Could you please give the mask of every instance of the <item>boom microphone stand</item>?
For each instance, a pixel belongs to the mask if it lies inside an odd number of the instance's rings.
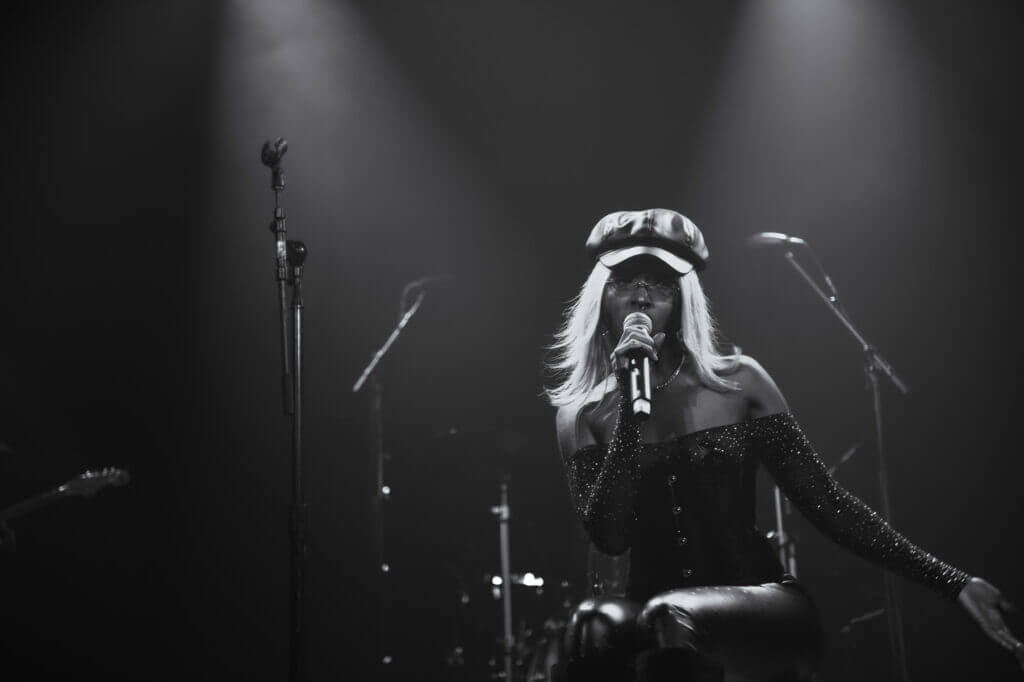
[[[356,393],[369,381],[371,390],[370,396],[375,466],[375,488],[372,499],[375,530],[374,538],[377,574],[379,578],[377,613],[377,624],[378,642],[376,679],[384,679],[388,668],[394,659],[389,647],[384,640],[384,631],[386,622],[385,605],[386,582],[392,570],[385,551],[384,534],[384,506],[391,496],[391,489],[385,480],[385,455],[383,443],[382,390],[381,384],[374,372],[381,360],[396,340],[422,303],[426,293],[423,284],[434,277],[428,277],[409,283],[403,290],[400,306],[398,323],[381,348],[375,352],[370,362],[353,385],[352,392]],[[417,298],[406,309],[406,303],[409,292],[418,288]]]
[[[292,474],[292,500],[289,509],[290,556],[290,619],[289,682],[304,682],[306,677],[305,654],[306,635],[304,613],[304,569],[308,515],[303,495],[302,476],[302,312],[304,305],[302,294],[303,267],[307,252],[305,244],[287,239],[284,210],[280,204],[280,194],[285,186],[281,160],[287,150],[287,142],[281,137],[273,143],[266,141],[261,148],[261,162],[272,169],[271,184],[275,198],[274,219],[269,228],[275,235],[276,279],[278,284],[282,372],[282,405],[284,416],[291,416],[292,438],[291,456]],[[287,292],[288,286],[292,287],[291,311],[292,353],[289,353],[289,330]]]
[[[878,468],[880,495],[883,517],[891,521],[891,512],[887,466],[883,439],[882,412],[879,375],[884,375],[905,396],[911,390],[898,375],[893,367],[864,336],[853,323],[839,301],[838,292],[808,244],[802,239],[776,233],[762,233],[747,240],[750,245],[767,244],[782,244],[786,246],[785,258],[840,321],[861,347],[864,355],[864,371],[872,396],[875,433],[879,464]],[[895,581],[890,572],[884,571],[884,590],[893,668],[902,682],[909,682],[907,666],[902,616],[897,599]],[[797,245],[805,247],[821,273],[830,292],[825,292],[795,257],[792,247]]]

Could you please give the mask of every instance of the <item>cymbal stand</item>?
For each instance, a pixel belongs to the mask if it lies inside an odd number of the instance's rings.
[[[776,525],[775,531],[771,535],[776,542],[779,554],[779,560],[785,571],[794,577],[798,577],[796,558],[796,544],[794,538],[785,531],[784,518],[790,514],[789,501],[784,499],[778,486],[774,486],[774,493],[775,521]]]
[[[504,637],[503,641],[504,667],[504,678],[506,682],[512,682],[513,668],[513,657],[515,646],[515,638],[512,626],[512,579],[510,567],[510,547],[509,532],[510,510],[508,499],[508,483],[503,481],[500,486],[500,504],[491,508],[491,513],[497,516],[499,525],[499,537],[503,595],[503,619]]]

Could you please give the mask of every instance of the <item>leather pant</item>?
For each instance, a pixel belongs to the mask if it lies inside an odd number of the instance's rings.
[[[585,600],[573,612],[566,633],[567,664],[563,678],[568,682],[636,680],[640,682],[669,679],[675,682],[733,680],[785,681],[809,679],[820,662],[823,640],[816,606],[799,584],[792,580],[749,586],[714,586],[680,589],[661,593],[642,605],[622,598],[602,597]]]

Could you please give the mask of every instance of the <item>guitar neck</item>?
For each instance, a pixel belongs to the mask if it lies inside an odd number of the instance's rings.
[[[25,500],[0,511],[0,522],[5,522],[23,516],[66,496],[61,487],[54,489]]]

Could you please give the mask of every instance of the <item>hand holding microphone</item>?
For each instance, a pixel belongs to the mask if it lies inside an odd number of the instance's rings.
[[[665,339],[665,334],[661,332],[651,337],[653,322],[649,316],[640,311],[628,314],[623,322],[623,333],[611,357],[613,366],[616,370],[623,369],[628,370],[628,396],[634,415],[643,420],[651,415],[651,362],[658,360],[658,352]]]

